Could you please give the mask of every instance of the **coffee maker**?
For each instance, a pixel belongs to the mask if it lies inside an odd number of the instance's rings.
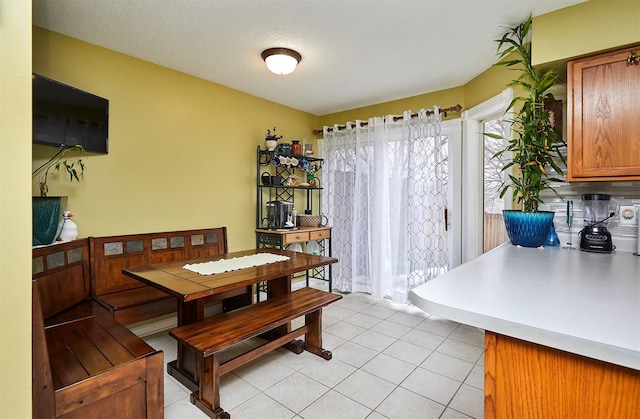
[[[598,193],[582,194],[582,204],[584,220],[584,227],[580,233],[580,249],[585,251],[603,253],[611,253],[615,248],[612,242],[611,235],[608,231],[607,227],[609,220],[617,215],[619,208],[616,201],[612,201],[610,195]],[[611,202],[615,203],[615,210],[611,212]]]
[[[295,223],[293,219],[293,211],[294,207],[293,203],[284,201],[270,201],[266,203],[268,228],[273,230],[278,229],[295,229]]]

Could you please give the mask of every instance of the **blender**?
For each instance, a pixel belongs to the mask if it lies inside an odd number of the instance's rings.
[[[591,252],[608,253],[612,252],[615,248],[612,243],[611,234],[607,231],[607,226],[610,219],[617,215],[619,208],[616,201],[611,199],[610,195],[598,193],[582,194],[582,202],[584,221],[584,227],[581,231],[580,249]],[[611,203],[614,203],[616,207],[614,211],[611,211]]]

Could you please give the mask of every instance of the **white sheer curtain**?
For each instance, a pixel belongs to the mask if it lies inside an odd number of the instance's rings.
[[[366,292],[377,298],[390,297],[397,302],[405,302],[409,290],[447,270],[447,245],[444,216],[447,192],[447,138],[440,135],[440,116],[438,108],[431,111],[421,110],[414,118],[408,110],[402,117],[370,118],[364,126],[360,122],[346,124],[346,128],[325,127],[320,146],[323,159],[323,208],[332,228],[332,250],[339,263],[333,266],[333,282],[336,289],[347,292]]]

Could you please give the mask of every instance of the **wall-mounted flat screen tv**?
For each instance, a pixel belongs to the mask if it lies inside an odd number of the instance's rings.
[[[33,74],[33,142],[58,147],[81,145],[85,150],[100,153],[108,153],[108,132],[109,100],[36,74]]]

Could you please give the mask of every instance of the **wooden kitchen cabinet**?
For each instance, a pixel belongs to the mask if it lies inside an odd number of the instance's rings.
[[[640,180],[640,45],[569,61],[567,65],[568,136],[567,181],[609,181]],[[630,56],[635,50],[635,59]]]
[[[544,346],[496,333],[486,330],[485,335],[485,419],[502,418],[637,418],[640,407],[640,371]]]

